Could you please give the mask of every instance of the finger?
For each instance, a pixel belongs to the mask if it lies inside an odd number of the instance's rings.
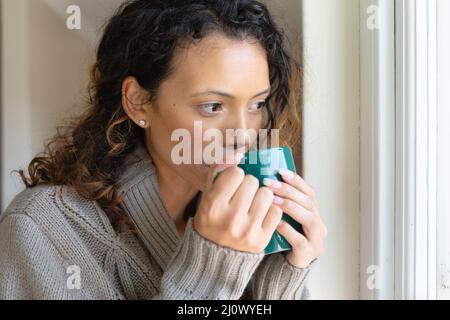
[[[286,183],[275,180],[265,178],[262,182],[273,191],[275,195],[279,196],[283,198],[291,200],[297,203],[302,206],[309,211],[313,211],[314,207],[313,199],[301,191]]]
[[[229,163],[225,164],[220,163],[220,164],[216,163],[210,166],[210,170],[208,172],[206,186],[206,191],[208,191],[212,189],[215,183],[219,176],[219,173],[221,173],[229,168],[231,168],[237,166],[242,159],[243,155],[242,153],[237,153],[234,159],[234,160]]]
[[[209,167],[209,168],[206,180],[206,185],[205,192],[209,192],[211,189],[214,182],[214,179],[217,173],[217,169],[218,165],[216,164],[214,164]]]
[[[264,219],[273,203],[273,193],[268,187],[263,187],[258,189],[254,198],[253,199],[251,206],[249,210],[250,219],[256,223],[257,225],[262,226]]]
[[[281,221],[277,229],[277,230],[288,242],[293,248],[300,249],[300,250],[307,247],[309,243],[308,239],[303,235],[296,230],[289,224],[286,221],[282,220]]]
[[[281,220],[283,216],[283,212],[280,207],[276,206],[277,205],[272,205],[269,209],[266,215],[262,224],[262,229],[265,234],[270,234],[268,235],[272,236]]]
[[[251,175],[246,175],[230,201],[230,205],[235,207],[239,206],[239,209],[244,210],[248,213],[254,198],[259,188],[259,180],[255,177]]]
[[[231,200],[235,193],[238,189],[244,179],[245,175],[244,170],[236,166],[228,168],[221,173],[212,186],[210,194],[221,199],[228,204]]]
[[[241,161],[243,159],[244,155],[243,153],[236,153],[234,156],[230,157],[229,158],[228,155],[223,163],[221,160],[217,160],[222,162],[217,163],[217,165],[215,167],[216,170],[215,171],[216,176],[214,177],[214,181],[215,180],[218,174],[223,171],[229,168],[237,166]]]
[[[279,168],[278,173],[282,176],[283,180],[304,193],[309,196],[315,198],[316,194],[314,189],[301,177],[296,173],[292,171],[285,169],[280,169]]]
[[[306,236],[310,239],[310,235],[314,233],[315,229],[314,228],[314,215],[303,207],[297,203],[293,201],[288,199],[284,199],[274,195],[274,204],[280,207],[283,212],[287,214],[291,217],[297,222],[301,224]]]

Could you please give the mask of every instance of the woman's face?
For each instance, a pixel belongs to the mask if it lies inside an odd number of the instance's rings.
[[[156,101],[147,108],[145,117],[150,127],[146,131],[147,146],[153,158],[172,170],[198,190],[204,190],[208,166],[203,160],[202,164],[195,163],[195,159],[207,159],[209,154],[218,156],[220,154],[204,149],[214,141],[220,144],[222,154],[244,152],[255,143],[255,136],[248,132],[258,132],[266,121],[265,101],[270,92],[269,68],[265,51],[256,41],[244,41],[234,40],[222,35],[214,34],[205,38],[197,44],[177,49],[173,61],[173,74],[161,84]],[[214,129],[222,134],[223,140],[205,140],[204,133],[209,129]],[[187,163],[177,165],[174,157],[192,159]],[[180,136],[189,133],[190,141],[184,141]],[[172,135],[176,132],[180,133],[173,142]],[[227,137],[227,129],[242,130],[229,132]],[[190,148],[179,148],[182,144]],[[178,146],[177,152],[171,152]],[[188,149],[191,155],[185,154]]]

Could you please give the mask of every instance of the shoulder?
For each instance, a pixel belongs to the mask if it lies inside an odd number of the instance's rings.
[[[50,226],[56,227],[57,223],[61,227],[69,227],[74,224],[86,224],[98,229],[100,228],[106,232],[113,232],[112,227],[104,212],[95,201],[88,200],[79,195],[74,188],[62,185],[40,185],[32,188],[28,188],[17,194],[5,210],[0,217],[0,223],[12,215],[19,216],[25,216],[29,218],[37,224],[45,229]]]
[[[67,186],[41,185],[24,190],[16,196],[0,217],[0,230],[9,236],[0,237],[1,245],[13,248],[15,253],[19,254],[21,246],[11,245],[11,242],[18,243],[26,243],[28,247],[48,248],[65,261],[85,259],[83,256],[93,260],[100,259],[111,248],[116,241],[117,235],[105,213],[95,201],[90,201],[81,197],[73,188]],[[31,238],[35,239],[34,244],[28,243]],[[31,255],[37,254],[31,251]]]
[[[110,248],[107,241],[100,241],[108,236],[107,232],[99,226],[100,214],[93,202],[83,199],[72,189],[65,186],[43,185],[24,190],[16,196],[0,217],[0,285],[0,298],[64,299],[69,297],[77,299],[82,298],[116,298],[116,292],[101,268],[102,254]],[[83,290],[67,290],[68,269],[72,266],[76,266],[83,271],[83,275],[88,283]]]

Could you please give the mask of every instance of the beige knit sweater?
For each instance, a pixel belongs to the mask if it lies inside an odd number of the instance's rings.
[[[119,180],[119,192],[126,192],[123,207],[137,227],[137,234],[127,231],[117,234],[112,227],[105,213],[97,203],[83,199],[72,188],[65,186],[40,186],[25,190],[16,196],[7,209],[0,215],[0,299],[306,299],[310,297],[305,282],[313,264],[303,270],[289,264],[282,253],[268,255],[242,252],[220,246],[202,237],[192,227],[192,217],[188,222],[183,238],[181,238],[160,197],[154,166],[146,148],[141,145],[126,160],[126,168]]]

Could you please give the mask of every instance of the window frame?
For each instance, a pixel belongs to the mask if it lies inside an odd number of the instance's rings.
[[[392,35],[394,31],[394,17],[395,11],[394,2],[390,0],[361,0],[360,5],[360,138],[361,163],[360,168],[360,299],[392,299],[394,295],[394,217],[395,203],[393,198],[395,185],[395,146],[393,138],[395,134],[395,45]],[[378,29],[369,29],[366,24],[370,14],[368,8],[377,8]],[[371,286],[369,282],[375,280],[375,287]]]
[[[443,218],[438,215],[437,180],[438,146],[437,61],[437,32],[438,0],[362,0],[360,4],[361,119],[360,226],[360,298],[365,299],[434,299],[438,297],[439,280],[442,275],[438,271],[438,220]],[[366,25],[370,6],[377,6],[379,29],[369,30]],[[377,285],[375,289],[367,285],[371,277],[375,277]]]

